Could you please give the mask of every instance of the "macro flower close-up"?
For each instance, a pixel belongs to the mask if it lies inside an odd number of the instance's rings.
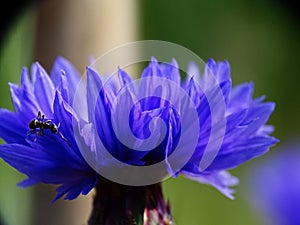
[[[299,185],[297,172],[299,168],[298,141],[300,130],[300,99],[297,92],[300,81],[298,62],[300,58],[300,17],[298,4],[292,0],[281,1],[261,0],[254,1],[230,0],[202,1],[196,0],[182,1],[94,0],[86,1],[50,0],[16,1],[12,0],[2,8],[0,26],[0,225],[186,225],[299,225]]]
[[[180,175],[199,182],[213,186],[230,199],[234,199],[232,186],[238,185],[238,179],[231,175],[228,171],[251,159],[266,153],[278,140],[270,135],[274,128],[266,124],[276,104],[264,101],[264,97],[253,98],[254,83],[245,83],[232,86],[228,61],[216,62],[212,59],[208,60],[203,71],[193,63],[189,63],[185,76],[181,75],[175,58],[169,63],[159,62],[153,57],[138,79],[134,79],[122,67],[116,68],[116,78],[105,82],[104,77],[91,67],[86,68],[86,81],[82,80],[76,69],[65,58],[57,57],[49,76],[39,63],[33,63],[30,74],[26,68],[22,69],[20,85],[11,83],[10,88],[14,111],[0,109],[0,137],[6,142],[0,146],[0,157],[10,165],[28,177],[18,185],[26,187],[39,183],[58,185],[55,201],[62,197],[69,200],[75,199],[80,194],[88,194],[95,186],[96,192],[89,224],[173,224],[170,206],[164,199],[160,183],[168,176],[176,177]],[[151,170],[159,162],[162,166]],[[206,157],[204,168],[201,164]],[[223,129],[224,132],[212,134]],[[142,172],[142,168],[151,168]],[[126,173],[126,168],[133,169]]]

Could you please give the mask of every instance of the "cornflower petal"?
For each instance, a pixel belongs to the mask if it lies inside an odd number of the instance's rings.
[[[54,97],[55,91],[54,85],[46,72],[40,65],[41,64],[36,63],[34,66],[36,67],[35,71],[34,89],[34,93],[38,103],[40,104],[41,109],[43,109],[43,113],[49,118],[52,114],[53,110],[52,105]]]
[[[62,75],[66,77],[68,84],[69,100],[68,98],[68,102],[72,105],[74,97],[77,90],[80,79],[80,75],[76,68],[72,65],[69,61],[62,57],[57,57],[54,63],[53,67],[51,71],[50,76],[53,82],[56,87],[60,84]]]

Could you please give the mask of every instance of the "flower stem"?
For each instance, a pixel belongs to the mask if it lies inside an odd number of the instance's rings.
[[[88,225],[173,225],[175,224],[171,215],[169,203],[166,203],[163,197],[162,188],[160,183],[147,186],[128,186],[115,183],[101,177],[96,186],[96,194],[93,203],[93,209],[88,222]]]

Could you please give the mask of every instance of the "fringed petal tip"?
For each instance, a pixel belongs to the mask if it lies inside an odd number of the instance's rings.
[[[219,171],[217,172],[208,173],[202,174],[196,174],[187,172],[183,172],[182,174],[189,179],[196,181],[201,183],[210,185],[214,187],[227,197],[232,200],[235,198],[233,194],[235,193],[235,190],[229,187],[235,186],[239,184],[239,179],[233,176],[228,172],[226,171]]]
[[[151,56],[151,62],[154,63],[158,63],[157,59],[153,56]]]
[[[56,191],[57,193],[56,197],[52,200],[51,204],[53,204],[54,203],[65,195],[64,200],[72,200],[77,198],[80,194],[85,195],[87,195],[96,185],[98,181],[98,176],[95,172],[95,176],[92,176],[83,180],[76,182],[65,183],[57,187]]]
[[[22,188],[26,188],[34,185],[40,182],[35,180],[34,180],[30,178],[28,178],[18,183],[17,186]]]

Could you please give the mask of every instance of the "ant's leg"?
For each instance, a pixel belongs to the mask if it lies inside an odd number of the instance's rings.
[[[58,132],[58,133],[63,140],[70,146],[71,146],[69,142],[63,135],[61,132]]]
[[[40,128],[39,134],[40,136],[44,136],[45,134],[44,133],[44,129],[42,128]]]
[[[58,132],[58,133],[64,141],[66,141],[70,147],[70,144],[66,138],[65,138],[61,132]],[[58,130],[61,124],[60,121],[57,126],[57,128]]]
[[[32,130],[27,131],[27,135],[33,134],[37,132],[35,129],[30,129]]]
[[[27,133],[28,134],[26,135],[35,134],[35,138],[33,140],[35,143],[37,140],[38,133],[36,129],[32,129],[28,131]]]

